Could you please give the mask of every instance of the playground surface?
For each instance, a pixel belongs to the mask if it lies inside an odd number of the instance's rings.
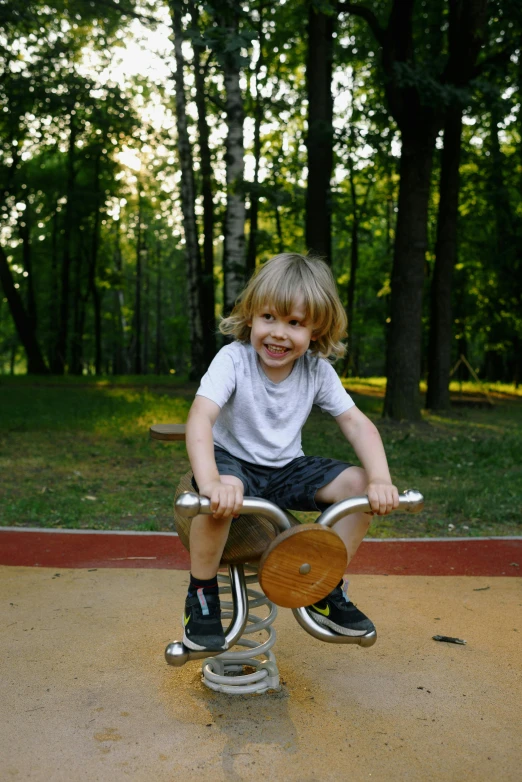
[[[186,559],[174,535],[0,530],[1,657],[0,710],[4,725],[0,736],[0,779],[44,782],[167,781],[193,778],[201,782],[268,780],[383,780],[519,780],[522,757],[520,738],[522,599],[521,589],[522,539],[364,542],[349,574],[351,598],[375,621],[379,638],[371,649],[322,643],[304,633],[289,610],[280,609],[275,625],[278,637],[274,650],[283,683],[281,691],[257,696],[229,696],[210,691],[200,681],[200,664],[194,661],[179,669],[167,666],[162,655],[166,644],[180,636],[180,619],[188,576]],[[465,646],[433,641],[436,634],[466,639]]]

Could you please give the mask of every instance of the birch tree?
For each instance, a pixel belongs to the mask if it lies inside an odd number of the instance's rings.
[[[200,285],[202,269],[195,210],[195,196],[194,165],[191,145],[188,130],[184,76],[185,63],[182,48],[183,36],[182,23],[183,3],[176,0],[170,0],[170,7],[176,68],[174,77],[175,85],[175,102],[177,122],[178,155],[181,173],[181,196],[183,219],[183,226],[186,249],[187,277],[187,297],[191,354],[191,366],[190,375],[193,380],[199,377],[205,372],[203,349],[203,334],[201,314],[201,292]]]
[[[212,165],[212,155],[209,142],[210,130],[207,115],[208,100],[206,91],[205,78],[213,52],[209,50],[204,60],[202,51],[207,48],[200,26],[200,12],[197,2],[190,0],[189,5],[191,17],[191,38],[193,49],[193,61],[197,115],[198,143],[199,148],[201,192],[203,209],[203,272],[201,280],[201,292],[203,344],[205,362],[209,364],[215,355],[216,349],[214,269],[214,226],[215,222],[214,195],[215,182]]]
[[[227,130],[225,146],[226,181],[226,210],[224,226],[223,267],[223,311],[225,315],[230,312],[246,281],[245,222],[246,217],[244,183],[244,142],[243,135],[244,113],[243,97],[240,84],[242,60],[241,50],[247,43],[240,30],[240,7],[231,0],[218,0],[212,4],[216,15],[217,28],[214,32],[216,37],[215,52],[223,73],[225,93],[225,106]]]

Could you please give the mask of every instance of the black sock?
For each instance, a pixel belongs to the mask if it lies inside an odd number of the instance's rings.
[[[218,586],[217,575],[210,579],[199,579],[190,574],[190,581],[188,591],[189,596],[194,596],[197,590],[203,588],[206,594],[218,594]]]

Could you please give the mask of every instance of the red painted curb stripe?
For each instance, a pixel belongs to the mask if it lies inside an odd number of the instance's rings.
[[[129,535],[120,533],[42,532],[35,530],[0,530],[0,565],[67,568],[141,568],[189,570],[189,556],[176,535],[151,534]],[[522,575],[522,539],[425,540],[364,541],[349,569],[352,574],[447,576],[500,576],[513,577]]]
[[[189,570],[189,555],[176,536],[156,535],[133,535],[54,532],[50,533],[35,531],[0,531],[0,565],[20,566],[78,568],[145,568]]]
[[[440,541],[380,541],[377,545],[364,541],[348,571],[355,573],[399,575],[470,576],[509,576],[514,577],[522,575],[522,540],[485,539],[481,540],[450,540]]]

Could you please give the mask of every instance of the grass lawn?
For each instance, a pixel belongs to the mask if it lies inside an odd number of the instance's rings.
[[[66,528],[172,530],[172,498],[178,479],[189,467],[183,444],[149,441],[148,428],[153,423],[180,423],[185,420],[196,388],[171,378],[124,378],[100,380],[45,379],[0,377],[0,525]],[[446,416],[426,414],[420,424],[393,424],[380,419],[384,386],[383,380],[347,380],[347,386],[359,407],[377,423],[383,437],[393,476],[400,490],[417,487],[426,497],[426,510],[416,517],[397,513],[385,518],[375,518],[369,535],[377,537],[522,535],[522,394],[509,387],[494,386],[489,389],[496,405],[490,409],[460,406]],[[343,439],[332,418],[314,410],[304,431],[304,452],[353,460],[351,449]],[[465,387],[463,391],[477,397],[477,387]]]

